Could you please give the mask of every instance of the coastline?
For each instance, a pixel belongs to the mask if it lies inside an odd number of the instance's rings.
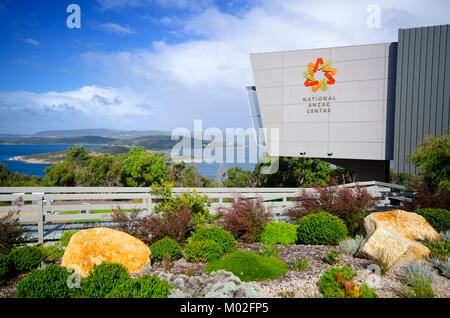
[[[10,161],[19,161],[31,164],[56,164],[60,162],[58,161],[47,161],[42,159],[28,158],[24,158],[27,156],[15,156],[8,159]]]

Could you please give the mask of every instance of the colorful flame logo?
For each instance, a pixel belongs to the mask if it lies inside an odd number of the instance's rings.
[[[316,62],[315,64],[311,62],[308,65],[308,71],[305,71],[303,74],[306,80],[303,84],[307,87],[311,86],[312,91],[315,92],[320,88],[323,92],[327,90],[328,85],[332,85],[335,83],[335,79],[332,77],[337,73],[337,69],[331,67],[333,61],[329,60],[325,63],[324,63],[322,58],[317,58]],[[314,78],[315,74],[318,70],[324,72],[324,78],[319,81]]]

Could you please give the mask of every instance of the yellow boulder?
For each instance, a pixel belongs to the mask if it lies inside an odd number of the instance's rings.
[[[428,239],[431,240],[439,240],[440,236],[437,232],[421,215],[411,212],[400,210],[392,210],[392,211],[372,213],[365,218],[365,227],[368,234],[372,233],[378,228],[382,227],[389,230],[393,230],[403,236],[409,239],[422,240]]]
[[[104,262],[120,263],[126,267],[129,273],[137,273],[146,265],[150,262],[151,254],[150,250],[145,243],[134,237],[126,233],[108,228],[99,227],[99,228],[88,229],[79,231],[72,236],[63,256],[61,266],[73,268],[81,277],[86,277],[93,267]]]

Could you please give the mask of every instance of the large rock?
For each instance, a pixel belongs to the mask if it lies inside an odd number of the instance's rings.
[[[424,218],[415,213],[398,210],[373,213],[366,217],[364,222],[367,234],[367,237],[359,250],[358,255],[373,259],[382,258],[391,266],[398,263],[415,259],[427,258],[429,255],[429,249],[415,240],[434,239],[440,239],[439,235],[427,222]]]
[[[150,262],[151,253],[149,248],[140,240],[126,233],[111,229],[99,227],[91,229],[81,230],[74,234],[70,240],[62,259],[62,266],[73,268],[81,277],[86,277],[91,269],[92,271],[95,263],[97,265],[103,262],[110,262],[119,263],[125,266],[129,273],[138,273],[144,266]]]
[[[388,229],[393,230],[407,238],[419,240],[439,240],[440,236],[434,228],[420,215],[412,212],[408,212],[401,210],[394,210],[386,212],[376,212],[369,215],[365,218],[365,227],[368,234],[374,232],[377,228],[382,227]]]

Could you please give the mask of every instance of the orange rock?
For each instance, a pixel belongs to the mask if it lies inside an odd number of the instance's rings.
[[[395,231],[405,237],[409,239],[423,240],[427,239],[432,240],[439,240],[440,236],[436,230],[420,215],[415,213],[401,210],[394,210],[386,212],[378,212],[372,213],[365,218],[365,225],[367,233],[370,234],[380,227]]]
[[[149,248],[140,240],[126,233],[112,229],[99,227],[101,228],[88,229],[79,231],[72,236],[63,256],[61,265],[65,267],[71,267],[82,277],[86,277],[91,269],[92,271],[95,263],[97,265],[103,262],[110,262],[119,263],[125,266],[129,273],[138,273],[144,266],[150,262],[151,253]]]

